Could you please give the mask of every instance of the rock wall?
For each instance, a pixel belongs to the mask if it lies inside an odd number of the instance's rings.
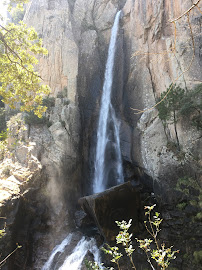
[[[176,193],[170,192],[176,184],[178,178],[185,176],[195,176],[200,182],[198,175],[201,162],[201,154],[200,133],[183,118],[177,125],[181,147],[184,156],[182,160],[177,151],[168,147],[168,141],[176,141],[173,124],[165,128],[159,118],[157,109],[150,110],[155,104],[158,97],[173,81],[185,88],[192,88],[202,81],[201,67],[202,63],[201,55],[201,15],[196,6],[190,13],[190,21],[194,37],[195,49],[194,58],[192,52],[190,30],[186,17],[181,18],[177,24],[176,44],[173,24],[168,21],[177,17],[193,4],[191,0],[86,0],[33,0],[27,6],[25,21],[29,26],[34,26],[44,42],[44,46],[48,49],[49,54],[39,59],[39,71],[45,83],[49,84],[52,90],[51,94],[55,99],[55,105],[46,114],[50,122],[50,126],[32,125],[27,130],[27,143],[32,142],[35,146],[31,149],[38,164],[43,167],[44,175],[39,182],[45,179],[42,194],[35,202],[33,208],[40,209],[39,203],[43,202],[48,205],[48,209],[43,209],[42,213],[51,212],[54,216],[44,216],[44,223],[48,228],[48,234],[44,238],[42,226],[36,230],[36,237],[33,241],[36,249],[29,263],[39,270],[44,261],[43,246],[47,251],[52,249],[58,238],[49,239],[56,225],[55,233],[59,235],[59,230],[65,230],[71,226],[65,223],[69,216],[78,197],[91,192],[93,174],[97,124],[107,53],[111,30],[116,12],[122,8],[123,12],[117,46],[112,102],[121,122],[121,149],[125,167],[125,175],[132,180],[136,177],[136,167],[144,169],[149,176],[153,178],[152,187],[167,203],[175,202]],[[17,148],[15,155],[23,159],[27,153],[25,148]],[[142,114],[134,114],[134,109],[144,110]],[[19,217],[24,209],[23,202],[19,212]],[[30,201],[36,193],[29,196]],[[11,262],[8,269],[13,270]],[[15,270],[19,268],[14,264]]]
[[[43,39],[45,45],[49,51],[49,55],[40,59],[40,71],[42,76],[51,87],[54,96],[65,92],[66,98],[70,100],[75,110],[80,112],[79,126],[81,126],[79,137],[81,141],[82,169],[82,179],[81,183],[84,194],[92,192],[89,185],[92,181],[93,175],[97,122],[106,60],[111,28],[117,11],[122,8],[123,13],[117,46],[117,54],[112,98],[112,102],[121,121],[121,145],[123,159],[133,167],[137,165],[145,169],[148,175],[154,179],[153,186],[156,191],[166,193],[170,186],[174,186],[177,179],[185,174],[194,175],[201,161],[200,146],[200,133],[183,118],[177,124],[181,154],[168,146],[168,142],[176,142],[174,128],[172,124],[165,127],[159,118],[156,108],[152,109],[161,93],[167,89],[171,82],[181,85],[183,88],[190,89],[201,82],[201,56],[200,47],[201,15],[196,6],[190,13],[190,29],[186,16],[181,17],[176,24],[176,37],[174,26],[169,20],[178,17],[192,5],[192,1],[174,1],[160,0],[156,3],[149,0],[145,1],[121,0],[112,1],[108,0],[103,1],[95,0],[90,1],[72,0],[66,1],[62,0],[52,1],[45,0],[41,1],[33,1],[28,5],[25,21],[34,26]],[[195,50],[193,54],[191,31],[193,32]],[[138,109],[143,112],[136,115],[134,109]],[[57,130],[58,126],[54,125],[51,129]],[[179,158],[183,154],[185,158]]]
[[[128,0],[123,10],[125,15],[123,21],[125,37],[125,41],[128,49],[128,59],[135,54],[140,56],[133,56],[130,60],[130,64],[127,82],[124,87],[126,112],[131,120],[136,122],[139,117],[138,123],[133,132],[134,142],[132,148],[133,158],[139,161],[142,165],[154,179],[163,179],[168,172],[167,168],[176,168],[180,166],[180,162],[174,153],[166,147],[168,139],[176,140],[172,124],[165,132],[156,110],[150,110],[151,107],[155,105],[156,101],[160,94],[167,89],[171,82],[179,84],[183,87],[192,88],[201,81],[201,70],[202,61],[200,52],[201,28],[200,23],[201,19],[201,15],[197,8],[193,9],[190,13],[190,21],[194,38],[195,46],[195,53],[193,56],[190,29],[185,16],[176,23],[176,45],[175,42],[175,32],[174,25],[168,21],[183,14],[192,5],[192,1],[158,1],[158,3],[151,1],[132,1]],[[201,161],[200,151],[193,150],[199,142],[200,133],[191,126],[186,125],[186,121],[181,121],[177,127],[179,132],[180,142],[184,151],[194,153]],[[134,111],[130,111],[126,108],[132,108],[142,110],[149,109],[142,114],[133,115]],[[175,45],[175,53],[170,49]],[[172,172],[169,177],[174,173]]]

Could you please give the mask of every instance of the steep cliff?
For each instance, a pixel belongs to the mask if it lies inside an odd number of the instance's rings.
[[[126,178],[130,180],[136,180],[138,171],[144,171],[150,176],[149,180],[142,183],[153,189],[163,203],[187,203],[187,213],[182,217],[179,212],[165,213],[165,218],[174,233],[176,224],[180,226],[186,221],[190,230],[190,235],[197,226],[192,226],[193,216],[191,211],[196,215],[198,210],[190,210],[188,202],[189,196],[181,192],[174,191],[178,179],[184,177],[196,179],[200,185],[199,175],[201,162],[201,134],[188,120],[181,118],[177,124],[180,146],[180,150],[170,146],[170,142],[175,144],[176,140],[173,123],[165,126],[160,119],[156,108],[149,110],[155,105],[160,94],[166,90],[172,81],[189,91],[202,81],[201,67],[202,63],[201,52],[201,14],[196,7],[190,12],[191,29],[184,15],[177,23],[177,32],[175,44],[175,30],[173,24],[169,20],[178,17],[192,5],[192,1],[172,0],[50,0],[33,0],[28,4],[25,19],[26,23],[35,27],[49,52],[48,56],[39,59],[39,71],[45,82],[51,86],[51,96],[55,97],[55,105],[46,114],[50,121],[50,127],[41,125],[32,125],[27,128],[26,147],[31,142],[34,146],[32,150],[38,165],[43,167],[43,174],[37,185],[42,185],[41,191],[37,197],[36,192],[29,197],[27,201],[37,198],[33,203],[34,212],[41,208],[43,219],[38,227],[34,225],[34,219],[30,218],[35,234],[31,249],[35,246],[35,250],[30,257],[27,264],[34,269],[39,269],[44,261],[44,250],[46,255],[53,247],[57,239],[50,239],[54,234],[59,236],[59,229],[63,232],[72,226],[65,221],[72,218],[71,212],[79,195],[85,195],[92,192],[97,125],[107,52],[111,30],[116,12],[122,8],[123,12],[117,45],[114,81],[112,93],[112,103],[121,122],[121,148]],[[196,204],[200,204],[199,187],[191,189],[190,184],[185,184],[181,189],[187,190],[187,186]],[[26,207],[22,202],[22,208],[16,210],[20,216]],[[190,30],[193,32],[195,49],[193,58],[192,37]],[[143,110],[142,114],[135,114],[133,109]],[[15,155],[19,154],[21,150],[17,148]],[[18,237],[13,239],[22,239],[24,234]],[[20,157],[25,158],[26,150]],[[190,244],[186,239],[186,248]],[[11,264],[9,269],[14,269]],[[21,259],[27,256],[24,254]],[[40,206],[44,203],[45,207]]]
[[[193,9],[189,14],[190,19],[191,29],[190,28],[185,15],[176,22],[176,37],[174,24],[169,21],[183,14],[186,10],[192,6],[192,1],[164,1],[149,1],[128,1],[123,9],[125,15],[123,21],[126,46],[127,60],[129,67],[127,81],[124,88],[125,111],[128,119],[137,124],[133,130],[133,134],[132,153],[133,159],[138,160],[142,165],[154,179],[163,183],[163,185],[171,185],[171,179],[179,177],[182,164],[187,164],[187,171],[191,171],[192,166],[197,166],[195,160],[190,156],[195,156],[201,163],[200,132],[188,123],[188,119],[181,119],[177,125],[179,136],[179,142],[185,154],[185,158],[182,162],[173,151],[169,149],[167,144],[169,140],[176,142],[173,125],[168,125],[166,129],[158,117],[158,112],[156,109],[150,110],[150,108],[156,104],[157,99],[163,91],[167,89],[172,82],[179,84],[183,87],[190,89],[201,82],[201,68],[202,62],[200,50],[201,32],[201,14],[197,8]],[[130,108],[144,110],[141,114],[133,115],[136,111],[131,111]],[[195,51],[193,51],[192,44],[192,37],[193,35]],[[196,164],[189,167],[188,163]]]
[[[26,21],[33,24],[43,38],[44,44],[49,51],[49,56],[40,60],[41,75],[52,88],[52,92],[54,96],[65,89],[67,98],[75,104],[80,110],[82,130],[80,136],[82,138],[83,168],[84,181],[93,180],[94,152],[96,141],[96,130],[100,99],[102,88],[107,49],[110,36],[110,32],[116,11],[123,8],[122,28],[120,32],[117,47],[117,56],[112,101],[121,120],[121,142],[123,159],[132,164],[137,163],[142,167],[146,169],[148,174],[158,183],[169,183],[169,178],[174,176],[174,171],[169,175],[172,166],[176,171],[175,179],[179,176],[182,162],[174,152],[167,147],[169,141],[176,142],[173,124],[169,125],[165,128],[158,116],[158,110],[149,108],[155,105],[158,97],[167,89],[171,82],[178,84],[185,88],[192,88],[201,81],[200,26],[201,13],[195,7],[190,13],[190,21],[194,38],[195,48],[195,53],[193,58],[190,28],[185,16],[177,22],[176,43],[174,25],[168,21],[177,17],[192,5],[191,1],[159,1],[155,4],[151,1],[89,1],[78,1],[34,1],[30,4],[25,17]],[[180,146],[186,157],[183,161],[183,164],[194,163],[192,156],[201,161],[199,139],[200,133],[185,120],[177,122]],[[135,114],[133,109],[143,110],[142,114]],[[175,53],[171,50],[175,43]]]

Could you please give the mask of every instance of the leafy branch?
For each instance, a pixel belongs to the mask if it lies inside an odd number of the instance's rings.
[[[0,89],[0,94],[4,103],[9,105],[13,110],[20,102],[20,111],[29,111],[33,110],[38,117],[42,117],[43,112],[47,109],[42,104],[42,100],[44,96],[49,94],[50,90],[48,86],[42,84],[42,79],[39,74],[35,70],[35,66],[39,63],[35,56],[37,55],[41,56],[49,54],[42,44],[42,39],[39,38],[33,27],[28,28],[24,22],[20,21],[18,25],[11,23],[5,26],[0,23],[0,80],[1,84]],[[21,8],[23,3],[28,2],[23,0],[14,0],[9,2],[12,4],[15,3]]]
[[[157,236],[160,231],[160,226],[163,220],[160,218],[160,214],[156,211],[153,217],[152,212],[156,205],[150,206],[145,206],[145,214],[148,218],[148,221],[145,221],[145,227],[147,231],[152,238],[153,239],[146,239],[140,240],[142,239],[135,238],[139,245],[139,248],[143,250],[146,255],[149,264],[152,270],[157,270],[154,266],[155,261],[161,268],[161,270],[164,270],[168,268],[170,264],[170,261],[176,258],[176,254],[179,250],[172,251],[173,246],[166,248],[164,242],[160,245],[158,242]],[[132,224],[131,218],[128,223],[125,221],[115,221],[120,229],[119,233],[116,237],[116,243],[121,244],[124,248],[126,255],[129,257],[132,268],[136,270],[136,268],[132,257],[135,250],[133,247],[132,238],[133,235],[128,232]],[[119,260],[123,257],[123,254],[119,252],[119,248],[116,246],[112,248],[109,244],[105,244],[107,248],[101,248],[104,252],[112,257],[111,262],[115,263],[119,270],[120,270]],[[97,269],[95,270],[108,269],[115,269],[113,268],[107,268],[103,266],[103,264],[99,265],[96,261],[95,263],[91,262],[87,262],[86,265],[88,270]],[[155,246],[153,249],[151,246],[152,242]]]

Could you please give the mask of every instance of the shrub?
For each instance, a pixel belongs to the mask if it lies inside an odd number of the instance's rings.
[[[152,218],[151,214],[155,206],[155,205],[151,206],[145,206],[145,210],[146,210],[145,214],[148,218],[148,221],[145,221],[145,227],[147,231],[152,239],[147,239],[141,240],[136,238],[136,240],[139,244],[139,248],[143,250],[146,255],[147,262],[149,263],[151,268],[154,269],[153,263],[156,262],[161,268],[161,270],[167,269],[170,263],[170,261],[176,258],[175,254],[180,251],[173,251],[172,247],[166,248],[164,242],[160,245],[157,239],[157,236],[160,231],[160,225],[162,221],[158,212],[156,212]],[[116,243],[121,244],[124,248],[126,254],[129,258],[133,269],[137,270],[136,269],[135,264],[132,257],[134,250],[132,242],[132,234],[129,233],[129,229],[131,225],[132,220],[129,220],[129,222],[124,221],[120,222],[116,221],[116,222],[120,229],[119,233],[116,237]],[[112,247],[106,244],[106,248],[101,248],[104,252],[112,257],[111,262],[115,263],[120,270],[119,261],[123,255],[119,250],[118,246]],[[96,269],[103,269],[102,265],[101,267],[96,263],[89,262],[86,265],[89,270]],[[156,248],[151,248],[151,243],[153,243]],[[108,270],[109,268],[103,268]]]
[[[5,112],[5,108],[1,107],[0,108],[0,132],[5,131],[6,127]]]
[[[7,150],[5,141],[0,141],[0,161],[4,159],[4,154],[5,156],[6,150]]]
[[[174,84],[169,86],[167,90],[163,92],[157,102],[161,101],[157,106],[159,113],[159,118],[163,121],[164,125],[168,124],[174,124],[177,145],[179,151],[180,149],[179,140],[178,136],[177,127],[177,123],[180,118],[184,116],[190,121],[193,126],[197,128],[197,130],[202,130],[202,116],[201,112],[202,106],[202,84],[200,84],[190,91],[186,91],[180,87]]]
[[[55,99],[56,98],[52,97],[46,96],[48,97],[43,98],[43,106],[46,106],[48,111],[50,108],[55,106]]]
[[[69,105],[70,104],[70,100],[69,99],[64,101],[64,105]]]
[[[8,166],[7,166],[2,170],[2,174],[8,177],[11,175],[11,168]]]
[[[63,95],[66,96],[67,96],[67,87],[66,85],[63,89]]]
[[[195,251],[193,255],[194,256],[194,260],[197,264],[202,263],[202,250],[198,250],[200,251]]]
[[[57,94],[57,98],[63,98],[64,96],[63,92],[61,91],[60,90]]]
[[[3,131],[1,132],[0,133],[0,139],[1,141],[5,141],[6,140],[8,136],[8,132],[7,131]]]
[[[49,127],[51,124],[51,123],[48,119],[47,117],[43,116],[40,118],[32,111],[27,113],[26,114],[24,119],[26,124],[30,125],[37,124],[47,124]]]

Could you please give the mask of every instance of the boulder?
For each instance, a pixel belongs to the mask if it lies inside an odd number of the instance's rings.
[[[106,241],[113,241],[118,231],[115,221],[120,221],[124,220],[128,222],[132,218],[133,230],[138,231],[138,216],[140,208],[140,195],[137,189],[133,187],[131,183],[129,182],[123,184],[113,187],[104,191],[105,192],[98,193],[88,196],[83,197],[79,199],[79,203],[82,208],[94,221],[103,237],[104,237]]]

